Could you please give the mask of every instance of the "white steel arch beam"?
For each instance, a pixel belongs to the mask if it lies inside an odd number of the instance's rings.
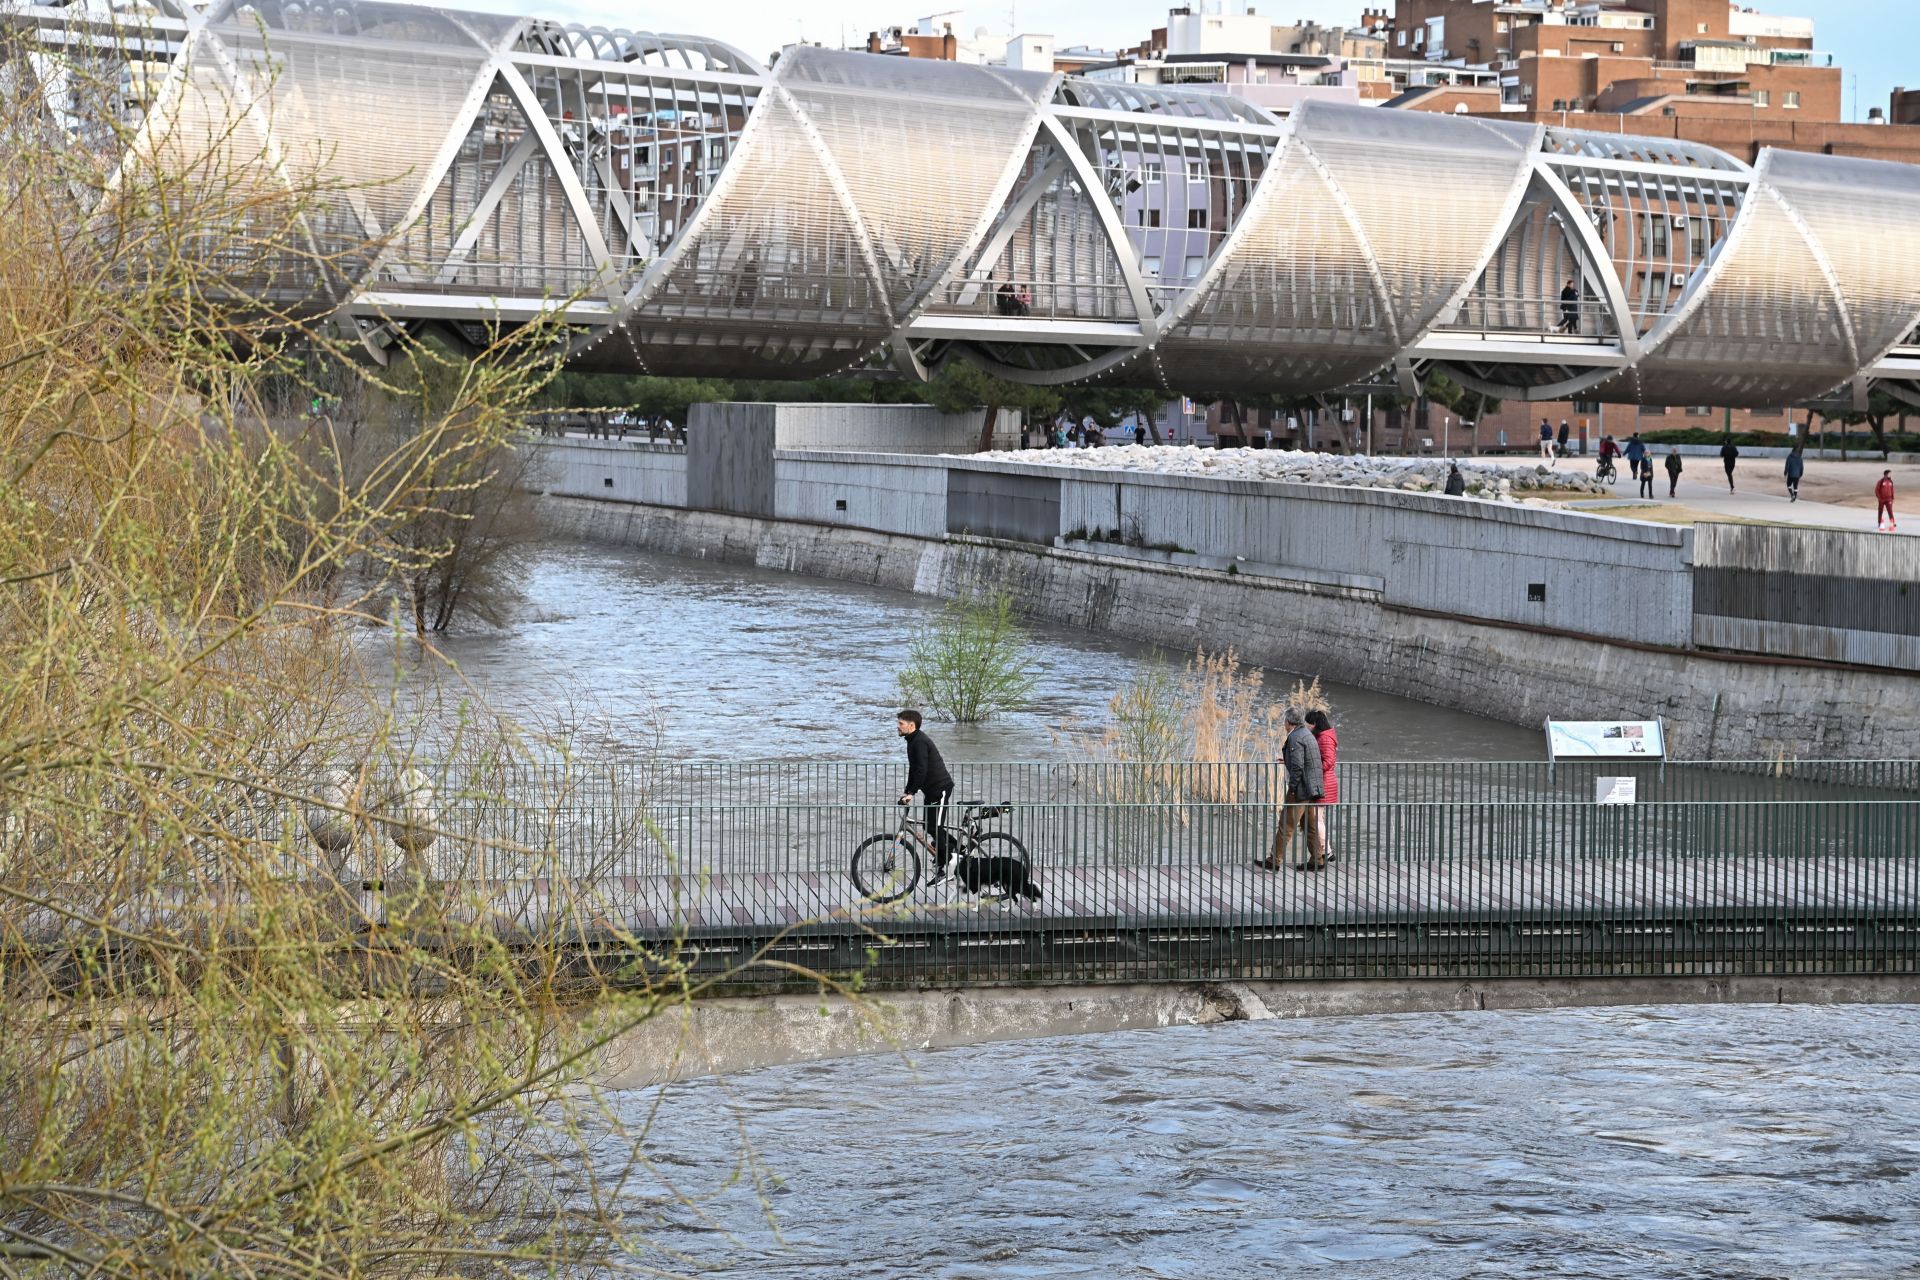
[[[597,291],[605,295],[610,304],[617,306],[621,298],[619,273],[600,229],[598,216],[572,163],[565,145],[554,128],[536,92],[520,70],[509,62],[499,65],[499,77],[526,117],[544,152],[578,225],[589,255],[598,270]]]
[[[1156,314],[1142,274],[1119,214],[1106,194],[1103,183],[1077,140],[1048,109],[1043,115],[1043,126],[1055,142],[1091,206],[1115,257],[1142,336],[1150,346],[1157,337],[1159,328]]]

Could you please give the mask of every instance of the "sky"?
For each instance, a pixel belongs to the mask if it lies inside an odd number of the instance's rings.
[[[965,0],[715,0],[705,5],[636,0],[447,0],[449,7],[546,14],[630,29],[704,35],[722,39],[763,60],[775,49],[802,38],[831,45],[860,43],[869,31],[896,25],[911,26],[920,15],[961,6]],[[1867,107],[1884,106],[1896,84],[1920,89],[1920,0],[1741,0],[1744,6],[1781,14],[1815,17],[1817,47],[1835,54],[1848,75],[1843,101],[1847,119],[1864,119]],[[966,5],[952,21],[956,32],[967,34],[983,26],[999,36],[1013,30],[1052,34],[1061,45],[1088,44],[1109,49],[1140,42],[1165,21],[1169,0],[995,0]],[[1256,0],[1255,9],[1281,21],[1354,22],[1369,3],[1362,0]],[[1391,0],[1369,0],[1374,7],[1391,7]],[[1246,0],[1226,0],[1236,11]]]

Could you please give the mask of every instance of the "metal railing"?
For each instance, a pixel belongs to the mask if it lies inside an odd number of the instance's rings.
[[[597,948],[683,939],[706,966],[725,967],[770,945],[783,965],[865,975],[872,985],[1042,983],[1228,978],[1833,972],[1920,973],[1920,761],[1772,761],[1697,763],[1351,762],[1339,766],[1339,802],[1321,810],[1333,860],[1321,871],[1255,866],[1277,852],[1285,864],[1309,858],[1305,834],[1275,850],[1286,809],[1281,769],[1271,764],[959,763],[953,824],[970,800],[1013,807],[985,826],[1023,844],[1042,898],[1036,902],[988,902],[925,886],[883,908],[864,901],[849,874],[854,851],[868,836],[895,831],[903,769],[897,762],[675,762],[492,770],[482,784],[442,774],[405,809],[368,784],[347,838],[318,851],[311,810],[282,799],[243,800],[219,819],[223,838],[252,838],[291,875],[344,883],[378,919],[397,883],[428,886],[512,930],[565,930]],[[1600,777],[1634,777],[1636,804],[1598,803]],[[9,830],[13,866],[24,867],[36,833],[31,813]],[[110,886],[98,908],[131,911],[125,887]],[[179,883],[156,879],[140,892],[172,902]],[[767,968],[753,982],[791,983],[793,968]]]

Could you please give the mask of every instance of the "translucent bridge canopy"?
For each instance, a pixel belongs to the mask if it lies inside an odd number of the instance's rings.
[[[38,92],[78,145],[130,139],[122,165],[224,166],[259,187],[304,192],[304,241],[260,280],[281,305],[340,318],[378,350],[406,330],[434,326],[462,335],[562,315],[570,359],[587,368],[668,374],[807,377],[883,362],[918,378],[957,358],[1035,384],[1103,380],[1191,393],[1330,393],[1362,383],[1410,388],[1433,369],[1505,398],[1771,405],[1920,383],[1920,169],[1841,157],[1769,152],[1754,166],[1698,143],[1310,102],[1286,119],[1209,88],[1158,87],[794,46],[768,67],[718,40],[358,0],[158,0],[158,7],[9,7],[10,92]],[[79,77],[105,88],[81,111]]]

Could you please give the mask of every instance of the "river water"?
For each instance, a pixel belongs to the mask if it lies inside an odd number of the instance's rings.
[[[1343,1277],[1880,1277],[1920,1273],[1920,1008],[1761,1006],[1402,1015],[1246,1023],[1000,1044],[800,1065],[619,1095],[615,1104],[637,1129],[653,1117],[636,1148],[693,1203],[677,1203],[647,1174],[627,1190],[629,1225],[649,1232],[667,1270],[732,1277],[1230,1277],[1311,1274]],[[749,1176],[728,1182],[750,1148]]]
[[[657,721],[670,754],[681,759],[867,759],[900,755],[892,713],[900,704],[894,676],[904,663],[913,627],[939,603],[907,593],[606,546],[551,543],[543,546],[523,585],[527,602],[512,627],[446,636],[440,647],[501,710],[541,716],[559,706],[586,706],[597,712],[615,741],[589,745],[618,750],[620,734]],[[1040,688],[1028,710],[979,725],[929,725],[949,760],[995,761],[1063,758],[1062,733],[1095,728],[1107,715],[1107,702],[1153,653],[1137,643],[1069,628],[1035,625],[1031,657]],[[1356,759],[1536,759],[1542,751],[1541,733],[1392,696],[1336,685],[1328,688],[1345,755]],[[1278,698],[1293,684],[1293,676],[1270,672],[1267,685]]]

